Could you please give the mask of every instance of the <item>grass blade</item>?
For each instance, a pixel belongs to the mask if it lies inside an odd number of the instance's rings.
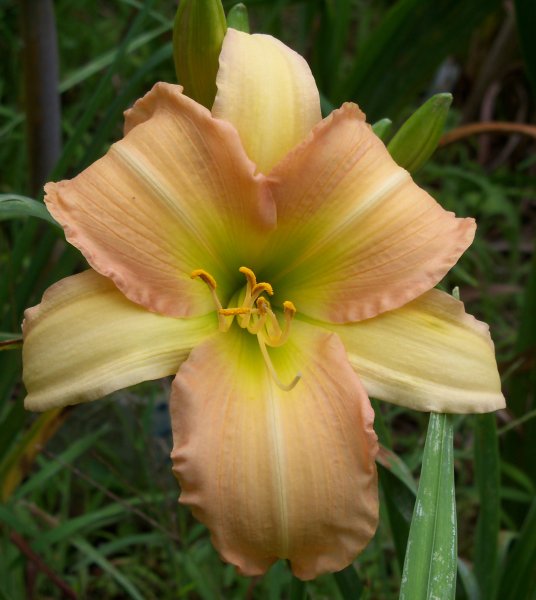
[[[24,196],[13,194],[0,194],[0,221],[11,219],[22,218],[30,216],[44,220],[58,227],[58,225],[46,208],[44,204],[33,199]]]
[[[536,555],[536,500],[533,500],[531,507],[521,529],[519,536],[515,542],[512,551],[510,552],[503,570],[498,597],[502,600],[518,600],[532,597],[536,584],[536,569],[534,569],[534,559]]]
[[[335,580],[343,598],[351,598],[354,600],[359,600],[363,591],[363,586],[354,567],[351,565],[341,571],[334,573]]]
[[[444,600],[453,599],[455,595],[457,560],[456,516],[454,486],[453,442],[453,424],[450,415],[432,413],[430,417],[419,486],[410,530],[404,566],[400,596],[400,600],[425,600],[432,598]]]
[[[352,98],[358,100],[370,119],[374,120],[386,115],[396,119],[402,110],[418,96],[443,58],[463,45],[476,26],[501,3],[496,0],[475,0],[468,2],[461,0],[401,0],[394,4],[379,26],[364,43],[347,78],[337,91],[336,103]]]
[[[480,508],[477,525],[474,564],[475,573],[480,587],[481,597],[490,600],[494,597],[500,521],[500,470],[498,441],[496,427],[496,419],[494,414],[475,415],[475,473],[480,502]]]

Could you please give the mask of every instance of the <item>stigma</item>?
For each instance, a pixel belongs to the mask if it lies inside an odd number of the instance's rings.
[[[192,271],[191,278],[198,278],[206,284],[212,295],[217,310],[220,332],[227,332],[235,319],[239,326],[257,337],[259,347],[269,373],[278,387],[286,392],[293,389],[301,378],[299,372],[290,383],[286,384],[281,381],[269,356],[268,348],[282,346],[287,340],[290,333],[291,323],[296,313],[296,309],[293,303],[287,300],[283,302],[283,324],[280,323],[268,300],[265,296],[273,296],[273,287],[268,282],[258,282],[255,274],[250,268],[242,266],[239,270],[246,278],[246,285],[245,294],[239,307],[223,307],[216,291],[217,285],[215,278],[205,270],[199,269]]]

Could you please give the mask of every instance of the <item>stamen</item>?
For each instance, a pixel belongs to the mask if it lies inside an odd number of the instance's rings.
[[[206,271],[202,269],[197,269],[192,271],[190,275],[191,279],[199,278],[205,282],[208,286],[214,290],[217,288],[216,279]]]
[[[295,306],[292,302],[287,300],[283,302],[284,313],[287,318],[287,314],[291,320],[297,312],[297,310]]]
[[[197,269],[191,272],[190,276],[192,279],[199,278],[208,286],[217,309],[219,328],[220,332],[226,332],[232,323],[232,319],[228,322],[224,315],[220,314],[220,312],[223,308],[216,292],[217,284],[213,276],[203,269]]]
[[[238,271],[245,275],[248,283],[250,287],[250,289],[253,289],[257,284],[256,276],[255,275],[253,271],[247,267],[241,266]]]
[[[251,293],[253,301],[254,300],[263,293],[266,292],[271,296],[275,295],[274,294],[272,286],[266,282],[260,282],[253,287]]]
[[[282,328],[269,302],[262,294],[266,293],[270,296],[274,294],[272,286],[266,282],[258,282],[254,272],[247,267],[240,267],[239,271],[246,276],[247,284],[245,292],[240,306],[223,308],[216,292],[217,284],[215,278],[203,269],[197,269],[191,272],[191,277],[201,279],[209,288],[216,306],[219,323],[219,331],[227,332],[236,316],[240,327],[257,336],[258,343],[267,368],[276,385],[283,391],[289,391],[293,389],[301,378],[301,373],[297,374],[289,384],[282,383],[277,374],[269,355],[267,347],[275,347],[280,346],[286,342],[289,336],[291,322],[296,313],[296,308],[292,302],[288,301],[283,302],[283,308],[285,324]]]
[[[263,356],[264,360],[269,372],[277,386],[284,391],[291,391],[297,384],[301,378],[301,374],[299,373],[295,376],[293,380],[288,384],[283,384],[279,378],[276,372],[272,362],[270,358],[265,344],[263,340],[259,334],[257,337],[262,356]]]
[[[277,338],[268,340],[268,344],[272,347],[278,347],[284,344],[288,339],[290,333],[291,323],[297,311],[294,304],[290,301],[286,301],[283,303],[285,323],[283,330],[280,329],[280,334]]]
[[[239,315],[250,314],[252,313],[252,309],[243,307],[238,307],[236,308],[224,308],[218,310],[219,314],[226,316],[232,316]]]

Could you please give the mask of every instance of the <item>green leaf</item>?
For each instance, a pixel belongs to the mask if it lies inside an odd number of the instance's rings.
[[[474,566],[475,573],[480,589],[482,598],[491,600],[494,596],[496,584],[498,544],[500,521],[500,468],[499,453],[495,414],[474,415],[475,439],[474,445],[475,459],[475,473],[480,507],[478,516],[475,547]]]
[[[536,94],[536,46],[534,42],[534,30],[536,22],[536,2],[533,0],[515,0],[515,11],[520,44],[528,76],[533,86],[534,93]]]
[[[395,161],[401,166],[413,173],[424,165],[436,149],[444,129],[446,119],[452,100],[452,96],[449,92],[434,95],[418,109],[414,113],[402,126],[388,145],[388,150]]]
[[[227,16],[227,26],[242,32],[249,33],[250,29],[247,7],[242,3],[238,3],[232,7]]]
[[[177,11],[173,32],[173,51],[178,81],[184,86],[184,93],[206,107],[211,109],[216,93],[216,76],[219,66],[219,56],[227,27],[223,7],[220,0],[182,0]]]
[[[303,581],[293,576],[291,581],[289,593],[289,600],[306,600],[307,596],[307,591],[306,582]]]
[[[350,98],[355,99],[373,121],[388,113],[393,118],[397,118],[402,110],[411,104],[426,87],[435,71],[444,58],[464,45],[472,32],[489,14],[500,6],[499,0],[403,0],[399,0],[392,7],[379,25],[363,44],[347,77],[338,88],[336,97],[331,99],[337,104]]]
[[[0,194],[0,221],[11,219],[23,218],[31,216],[39,218],[59,227],[58,223],[56,222],[47,210],[44,204],[33,199],[24,196],[13,194]]]
[[[376,459],[384,468],[388,470],[405,485],[415,496],[417,492],[417,487],[411,471],[401,458],[392,451],[380,444],[380,448]]]
[[[430,598],[441,600],[455,599],[457,559],[456,511],[455,506],[453,448],[453,421],[449,415],[432,413],[430,417],[419,486],[408,540],[400,594],[400,600],[426,600]]]
[[[467,600],[480,600],[481,598],[478,584],[473,572],[465,560],[458,558],[458,572],[459,578],[466,596]],[[482,597],[483,600],[486,597]]]
[[[60,83],[59,87],[59,91],[63,93],[81,83],[96,73],[104,69],[114,62],[116,56],[119,50],[115,48],[95,58],[94,58],[86,64],[67,75]],[[160,36],[171,28],[171,24],[167,24],[143,33],[128,43],[124,51],[125,54],[129,54],[142,47],[152,40]]]
[[[354,567],[351,565],[344,569],[333,574],[335,580],[343,598],[347,599],[359,600],[363,592],[363,586]]]
[[[77,537],[72,540],[72,544],[83,554],[84,554],[103,570],[111,576],[124,590],[132,600],[144,600],[143,596],[130,580],[124,575],[110,562],[100,554],[99,550],[95,548],[85,540],[79,537]]]
[[[80,456],[95,445],[97,441],[108,429],[106,425],[95,431],[90,433],[70,444],[66,450],[58,456],[51,460],[36,473],[19,487],[13,495],[17,500],[29,495],[33,491],[42,487],[59,472],[63,470]]]
[[[536,584],[536,569],[534,569],[534,560],[536,556],[536,500],[533,500],[532,504],[512,549],[507,558],[502,574],[498,596],[502,600],[518,600],[532,597]]]
[[[392,127],[392,121],[387,118],[383,118],[372,125],[373,131],[383,142],[387,136],[390,132]]]
[[[399,478],[379,463],[378,468],[379,480],[383,493],[384,501],[384,505],[388,518],[397,557],[401,571],[403,568],[405,555],[410,526],[411,517],[415,502],[415,496],[409,489],[406,484],[401,482]]]

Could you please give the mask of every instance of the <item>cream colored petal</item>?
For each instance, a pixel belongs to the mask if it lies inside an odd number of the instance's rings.
[[[25,400],[25,408],[38,411],[93,400],[119,389],[144,381],[174,374],[193,346],[198,344],[217,328],[217,320],[213,314],[189,319],[175,319],[152,313],[126,299],[107,278],[91,270],[61,280],[46,291],[40,304],[26,311],[23,326],[24,339],[23,350],[23,378],[28,394]]]
[[[362,322],[342,325],[323,324],[339,335],[345,346],[351,363],[371,396],[417,410],[453,413],[479,413],[497,410],[505,406],[496,360],[488,326],[465,312],[463,304],[440,290],[432,290],[405,306]]]
[[[174,382],[171,403],[172,425],[174,435],[173,466],[182,488],[180,501],[192,507],[194,515],[210,528],[214,545],[225,560],[235,565],[245,575],[261,575],[277,558],[288,558],[294,574],[303,579],[311,579],[322,573],[340,570],[349,564],[373,536],[377,522],[377,486],[374,460],[378,445],[373,429],[373,411],[361,384],[349,365],[339,338],[299,322],[290,341],[282,348],[270,350],[278,375],[288,383],[299,369],[303,377],[292,391],[286,393],[275,385],[262,359],[254,336],[234,329],[225,334],[220,334],[196,348],[181,368]]]
[[[293,301],[298,310],[316,318],[332,322],[358,321],[401,306],[433,287],[455,263],[473,239],[475,227],[473,219],[456,219],[453,213],[447,212],[430,196],[415,184],[408,173],[394,163],[383,144],[373,133],[356,105],[346,104],[316,127],[311,137],[275,167],[270,175],[272,192],[277,205],[278,228],[264,254],[271,259],[270,269],[274,274],[270,281],[281,295]]]
[[[72,180],[47,185],[45,200],[50,211],[65,229],[67,240],[80,249],[94,269],[110,278],[127,297],[153,311],[172,316],[187,316],[204,314],[214,307],[209,295],[200,283],[189,279],[193,269],[208,270],[220,284],[223,298],[232,292],[238,269],[246,259],[253,259],[260,240],[275,222],[275,213],[261,177],[254,175],[255,166],[246,156],[235,129],[227,123],[213,119],[209,111],[181,94],[180,87],[160,82],[126,114],[125,138],[113,145],[106,155]]]
[[[321,118],[319,95],[315,82],[309,67],[303,58],[278,40],[268,35],[257,34],[251,35],[229,29],[224,40],[217,79],[218,90],[212,112],[215,117],[229,121],[236,127],[248,155],[257,165],[260,172],[266,173],[295,146],[302,141]]]

